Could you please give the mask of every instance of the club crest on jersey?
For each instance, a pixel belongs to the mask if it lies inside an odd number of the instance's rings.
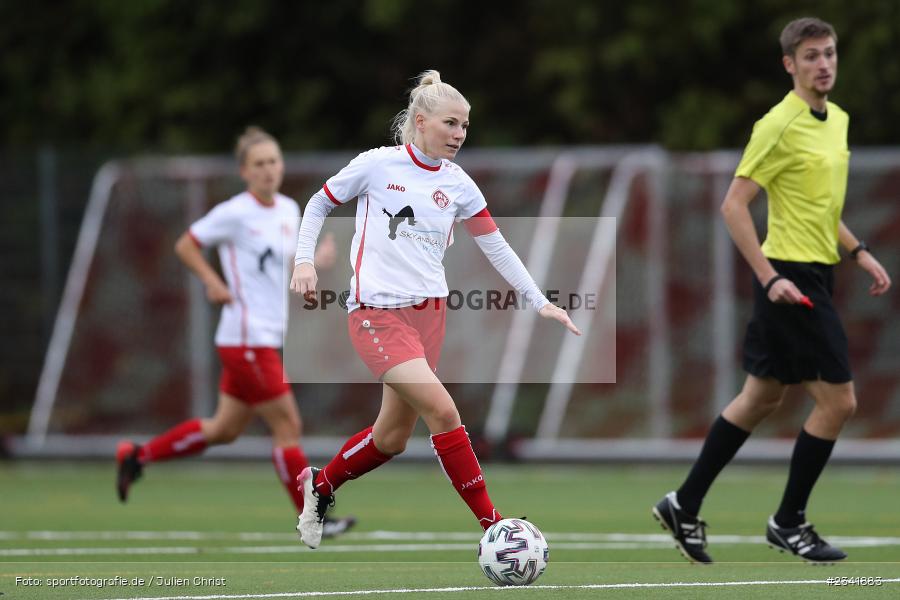
[[[438,189],[432,194],[432,198],[435,203],[440,210],[443,210],[447,208],[451,202],[451,200],[445,193]]]

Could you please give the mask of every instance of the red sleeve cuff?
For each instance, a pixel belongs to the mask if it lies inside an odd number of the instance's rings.
[[[483,208],[480,212],[465,220],[464,224],[472,236],[475,237],[486,235],[498,230],[498,228],[487,208]]]
[[[341,205],[342,203],[338,200],[336,198],[329,189],[327,183],[323,185],[323,189],[326,194],[332,202],[336,205]]]
[[[191,230],[187,230],[189,231],[187,232],[189,236],[196,245],[199,248],[203,248],[203,244],[202,243],[195,235]]]

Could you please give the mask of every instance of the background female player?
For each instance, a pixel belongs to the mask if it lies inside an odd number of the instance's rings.
[[[321,541],[324,515],[339,486],[372,470],[402,452],[420,416],[431,433],[431,442],[444,472],[484,529],[501,518],[487,494],[484,478],[454,401],[435,375],[445,328],[445,299],[448,293],[442,262],[455,220],[462,220],[496,270],[546,318],[557,319],[576,335],[580,333],[564,310],[549,303],[499,231],[487,209],[485,199],[473,181],[453,161],[466,138],[470,105],[454,87],[441,81],[438,71],[425,71],[410,94],[409,106],[395,118],[394,131],[398,146],[377,148],[360,154],[311,197],[301,226],[291,290],[314,299],[317,280],[312,253],[325,218],[335,206],[358,197],[356,229],[351,248],[353,274],[350,287],[348,328],[353,346],[371,371],[384,384],[381,408],[374,425],[352,436],[324,469],[305,468],[298,481],[306,497],[298,526],[302,542],[315,549]]]
[[[223,305],[215,341],[222,365],[218,406],[213,418],[187,420],[139,447],[128,440],[120,443],[117,450],[118,472],[117,489],[120,500],[125,503],[131,484],[139,478],[146,463],[198,454],[211,445],[230,443],[238,437],[256,414],[269,426],[273,440],[272,458],[277,472],[299,512],[303,509],[303,495],[296,490],[295,479],[309,463],[298,441],[301,431],[301,419],[291,388],[285,376],[278,348],[282,346],[286,293],[284,286],[300,218],[299,208],[294,200],[278,193],[283,178],[284,166],[279,144],[269,133],[251,126],[239,138],[235,149],[242,179],[247,183],[247,190],[220,204],[195,223],[177,241],[174,252],[203,282],[209,302]],[[315,258],[325,268],[335,261],[334,237],[326,236]],[[217,246],[226,283],[204,257],[202,247]],[[327,534],[337,534],[353,524],[353,518],[329,520]]]

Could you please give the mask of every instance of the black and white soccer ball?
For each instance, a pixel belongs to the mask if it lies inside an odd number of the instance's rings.
[[[520,586],[532,584],[545,571],[549,558],[549,549],[546,539],[535,525],[523,519],[503,519],[490,526],[479,543],[478,556],[480,566],[485,575],[494,583],[501,586]]]

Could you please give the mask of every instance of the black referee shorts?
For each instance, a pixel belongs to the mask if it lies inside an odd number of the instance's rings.
[[[822,380],[829,383],[845,383],[852,380],[849,362],[847,337],[839,317],[832,303],[834,277],[832,265],[769,260],[778,273],[793,282],[814,304],[813,310],[798,304],[777,304],[770,301],[762,286],[754,276],[753,283],[754,304],[752,318],[747,328],[743,351],[743,367],[748,373],[761,378],[773,377],[784,384],[795,384],[804,381]]]

